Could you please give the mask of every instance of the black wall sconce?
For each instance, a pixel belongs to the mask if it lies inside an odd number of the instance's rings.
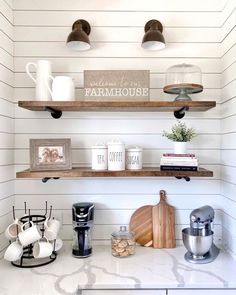
[[[165,40],[162,34],[163,28],[162,24],[157,20],[153,19],[153,20],[148,21],[145,25],[144,31],[145,29],[145,34],[142,41],[142,47],[147,50],[160,50],[164,48],[165,48]]]
[[[88,37],[88,36],[90,33],[91,29],[90,25],[86,20],[80,19],[76,21],[75,21],[72,27],[72,31],[69,35],[67,39],[67,46],[71,49],[81,51],[89,50],[91,48],[90,41]]]

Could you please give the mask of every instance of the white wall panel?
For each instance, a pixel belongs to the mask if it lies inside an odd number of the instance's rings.
[[[104,11],[109,10],[140,11],[149,10],[154,12],[158,11],[216,11],[221,12],[227,2],[226,0],[217,0],[219,1],[212,0],[193,2],[187,0],[183,0],[177,4],[175,0],[164,1],[166,0],[157,1],[153,0],[149,0],[145,3],[134,0],[127,1],[123,0],[118,1],[102,0],[98,2],[85,2],[81,0],[76,1],[72,0],[62,1],[54,0],[50,0],[50,3],[46,0],[37,1],[29,0],[18,0],[14,2],[14,9],[17,10],[55,10],[55,6],[57,10],[79,10],[77,11],[86,10],[97,11],[102,10]],[[231,5],[227,5],[227,13],[231,9]]]
[[[10,102],[4,99],[0,98],[0,115],[5,116],[12,118],[14,118],[14,105]]]
[[[121,70],[124,69],[138,70],[143,69],[149,70],[152,72],[161,72],[165,73],[168,67],[177,64],[184,62],[186,63],[195,64],[200,67],[203,73],[221,73],[221,65],[218,58],[206,58],[202,57],[192,58],[176,58],[175,56],[170,58],[142,58],[141,56],[138,58],[132,58],[132,53],[129,57],[117,58],[108,58],[96,57],[94,58],[90,57],[88,58],[79,56],[76,58],[67,57],[69,58],[58,57],[58,58],[48,56],[47,60],[51,61],[52,67],[53,72],[62,73],[81,73],[85,70],[113,69]],[[25,67],[28,62],[36,62],[38,58],[16,57],[14,59],[15,72],[25,72]],[[207,88],[208,85],[203,85]]]
[[[14,79],[13,64],[13,12],[11,7],[6,1],[1,1],[0,4],[0,127],[0,201],[0,257],[4,253],[3,249],[7,246],[8,242],[5,238],[3,233],[6,227],[10,222],[9,212],[12,210],[12,206],[14,203],[14,180],[15,176],[14,169],[14,105],[12,102],[14,97],[13,94]]]
[[[219,103],[215,109],[203,114],[191,113],[186,115],[185,122],[196,129],[198,136],[189,144],[189,151],[196,153],[202,166],[214,171],[214,178],[193,178],[189,183],[173,178],[107,178],[63,179],[42,184],[41,180],[31,179],[19,179],[15,180],[16,206],[21,210],[25,201],[36,210],[44,207],[44,203],[47,199],[53,206],[57,215],[62,218],[63,226],[62,237],[71,240],[71,204],[80,201],[90,201],[96,204],[96,214],[95,239],[109,239],[111,232],[118,228],[120,221],[128,223],[130,216],[135,209],[146,204],[156,204],[160,188],[168,192],[168,201],[177,208],[176,220],[177,238],[181,240],[181,228],[188,223],[191,210],[202,205],[211,204],[216,210],[217,219],[216,232],[217,240],[221,239],[222,199],[220,195],[220,168],[221,128],[220,123],[222,70],[226,71],[224,83],[229,83],[230,69],[225,69],[231,65],[230,60],[234,53],[232,48],[223,56],[222,47],[229,49],[232,44],[233,33],[227,37],[220,32],[229,33],[232,19],[229,15],[233,10],[229,4],[222,11],[227,1],[179,1],[158,1],[150,0],[148,4],[140,1],[109,1],[105,0],[84,2],[67,0],[37,1],[19,0],[14,2],[15,38],[15,85],[14,101],[34,99],[34,85],[25,72],[25,66],[27,62],[43,58],[52,61],[53,75],[69,75],[75,79],[77,99],[82,96],[83,80],[83,71],[91,69],[147,69],[151,71],[151,100],[173,100],[175,97],[163,93],[162,89],[165,83],[165,73],[168,67],[184,62],[198,65],[202,69],[204,91],[192,97],[197,100],[215,100]],[[15,116],[15,157],[16,171],[27,168],[29,164],[29,138],[50,138],[71,137],[73,164],[90,166],[91,160],[91,146],[98,141],[106,142],[117,136],[127,144],[140,144],[144,149],[144,165],[158,165],[162,152],[173,150],[173,144],[161,136],[162,131],[170,128],[175,121],[171,113],[158,114],[126,113],[64,113],[61,120],[52,120],[49,114],[19,110],[16,105]],[[92,27],[91,39],[92,50],[85,52],[70,51],[64,44],[73,22],[79,17],[88,20]],[[163,23],[167,46],[165,50],[154,52],[144,51],[140,46],[144,24],[154,17]],[[224,90],[227,97],[232,97],[231,91],[226,84]],[[225,62],[225,67],[221,63],[221,55]]]
[[[235,60],[236,58],[236,45],[233,45],[223,56],[221,60],[222,61],[221,63],[222,67],[222,71],[226,70]]]
[[[221,74],[208,74],[210,73],[205,74],[203,73],[202,77],[203,85],[207,85],[209,89],[210,88],[216,89],[220,88],[220,84]],[[150,76],[150,87],[153,89],[159,88],[162,90],[165,84],[165,73],[162,72],[158,72],[158,69],[155,71],[159,73],[151,73]],[[29,77],[26,73],[16,73],[15,76],[15,87],[34,87],[34,82]],[[68,75],[74,79],[75,86],[82,89],[84,84],[84,80],[83,73],[71,73]],[[229,72],[228,76],[233,70],[233,65],[225,71]],[[54,72],[54,76],[60,75],[62,74],[58,73]],[[225,81],[225,85],[227,82],[230,78],[227,78],[229,79]]]
[[[221,83],[222,89],[221,94],[222,94],[221,117],[221,129],[222,135],[221,142],[221,164],[222,162],[221,171],[221,185],[223,220],[222,218],[223,230],[223,236],[224,246],[230,251],[235,254],[236,252],[236,243],[235,228],[236,222],[235,218],[236,206],[236,197],[235,199],[236,191],[236,164],[235,160],[236,144],[236,5],[235,1],[229,1],[224,10],[223,15],[225,19],[222,27],[223,41],[221,45],[222,53],[221,66],[222,64],[222,74]]]
[[[174,56],[178,58],[192,58],[200,56],[207,58],[217,58],[221,56],[220,48],[217,43],[199,43],[196,47],[196,43],[167,43],[165,50],[157,51],[152,51],[144,50],[140,45],[140,41],[136,43],[129,43],[123,42],[115,43],[104,43],[100,42],[94,43],[91,42],[91,50],[82,52],[72,51],[66,46],[64,42],[42,42],[40,47],[37,42],[28,42],[26,47],[25,42],[17,42],[15,45],[15,56],[18,57],[70,57],[68,58],[74,57],[81,58],[85,57],[100,58],[113,58],[128,57],[132,58],[147,57],[152,58],[159,57],[164,58]]]
[[[92,152],[91,148],[72,148],[72,163],[77,166],[86,166],[91,167],[91,158]],[[143,148],[143,164],[147,166],[158,166],[160,163],[160,156],[168,149],[160,149],[156,148],[150,149]],[[219,164],[219,160],[220,150],[191,150],[192,153],[198,153],[198,158],[200,165],[205,164]],[[29,163],[29,149],[16,149],[15,152],[15,162],[17,165],[21,164],[25,165],[25,164]],[[234,162],[236,167],[236,156]],[[4,163],[6,162],[2,160]],[[1,164],[1,157],[0,162]]]
[[[92,120],[80,118],[64,119],[59,120],[45,119],[41,120],[39,125],[36,120],[27,120],[28,124],[24,119],[16,119],[15,133],[20,133],[58,133],[59,129],[61,134],[78,134],[108,134],[112,135],[127,134],[137,134],[144,133],[146,134],[161,133],[165,130],[170,130],[175,121],[174,119],[165,119],[167,120],[157,118],[145,119],[145,124],[136,118],[127,119],[97,118]],[[220,130],[220,122],[216,119],[204,119],[194,120],[190,118],[184,120],[185,122],[195,129],[196,133],[209,134],[219,134]],[[230,129],[230,122],[225,122],[225,130]],[[2,119],[3,123],[7,124],[7,119]],[[224,120],[227,121],[232,118],[228,118]],[[111,124],[107,124],[109,120]],[[1,116],[0,121],[1,123]]]
[[[60,42],[65,43],[65,40],[70,31],[70,27],[66,26],[54,27],[37,27],[19,26],[15,28],[14,33],[15,33],[14,38],[15,43],[22,42]],[[95,26],[91,28],[91,32],[89,36],[91,42],[133,42],[140,43],[143,37],[144,33],[144,29],[140,27],[123,27],[121,23],[120,26],[113,27],[103,26],[105,27]],[[172,27],[166,27],[165,30],[165,37],[168,43],[177,42],[191,42],[195,43],[202,42],[221,42],[221,37],[218,33],[219,29],[214,27],[210,28],[204,27],[205,28],[193,27],[190,28],[186,27],[180,27],[176,28]]]
[[[11,25],[14,25],[10,22],[9,21],[4,15],[0,13],[0,22],[1,26],[0,30],[5,34],[13,41],[13,26]]]
[[[222,97],[222,102],[226,101],[235,97],[235,90],[234,92],[236,85],[236,80],[233,80],[232,82],[228,84],[224,87],[221,89]]]
[[[220,92],[218,88],[213,89],[207,88],[205,87],[203,92],[193,95],[192,98],[198,100],[210,100],[221,101],[221,97]],[[34,87],[30,88],[19,87],[14,89],[14,101],[22,100],[26,100],[26,101],[35,99],[35,91]],[[168,94],[164,93],[162,87],[161,89],[154,88],[156,89],[150,89],[150,100],[155,101],[172,101],[175,97],[175,95]],[[83,89],[81,88],[76,88],[75,94],[77,100],[83,100]],[[194,116],[207,116],[208,118],[208,113],[216,111],[213,109],[205,113],[194,113]],[[36,113],[34,112],[29,112],[28,110],[28,115],[29,117],[36,116],[42,116],[43,114]],[[229,88],[225,87],[226,91]],[[60,76],[63,73],[59,73]],[[71,73],[67,73],[68,76]],[[64,116],[67,113],[64,113],[63,118]],[[157,115],[161,115],[161,112],[160,114]],[[25,112],[27,112],[26,109]]]
[[[147,21],[153,18],[154,14],[156,19],[163,23],[164,27],[217,27],[220,23],[220,13],[205,12],[201,13],[202,12],[167,12],[157,11],[159,12],[152,11],[154,5],[153,3],[150,7],[150,11],[145,11],[141,12],[137,11],[93,11],[91,16],[91,11],[79,11],[79,18],[82,19],[88,20],[92,26],[120,26],[122,19],[122,26],[138,26],[142,29]],[[26,11],[28,10],[22,11],[16,10],[14,14],[14,25],[40,26],[66,26],[71,27],[74,21],[78,19],[78,11],[69,10],[61,11],[56,11],[56,4],[53,11]],[[144,9],[147,4],[143,2]],[[202,22],[198,22],[200,18]]]

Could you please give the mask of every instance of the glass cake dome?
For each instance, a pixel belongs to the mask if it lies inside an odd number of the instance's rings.
[[[202,81],[202,76],[201,69],[197,66],[196,65],[181,63],[183,64],[174,65],[167,69],[166,76],[166,85],[163,89],[165,93],[174,94],[180,94],[176,97],[175,101],[188,101],[192,99],[187,95],[189,94],[198,93],[202,91],[203,90],[203,86],[201,85]]]

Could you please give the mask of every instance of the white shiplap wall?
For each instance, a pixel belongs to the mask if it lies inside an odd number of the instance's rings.
[[[223,214],[223,240],[225,244],[234,255],[236,255],[236,1],[229,1],[228,4],[223,11],[223,16],[224,24],[222,28],[222,77],[221,82],[222,92],[221,115],[222,118],[221,123],[222,134],[221,169],[221,175],[222,181],[221,185]]]
[[[217,107],[205,113],[187,114],[185,122],[196,129],[198,135],[191,144],[189,150],[197,154],[201,165],[214,171],[214,178],[192,179],[190,183],[172,178],[114,179],[64,179],[43,184],[40,180],[17,179],[15,183],[16,207],[22,210],[24,200],[35,210],[42,208],[46,199],[53,205],[55,215],[63,220],[62,238],[71,240],[71,207],[74,202],[87,201],[94,202],[96,206],[94,238],[98,241],[109,239],[110,233],[122,224],[128,224],[130,216],[135,209],[143,205],[157,203],[159,189],[165,189],[168,194],[168,201],[177,208],[176,217],[177,239],[181,240],[181,228],[189,224],[189,214],[192,209],[205,204],[212,205],[216,210],[216,224],[215,229],[217,242],[221,239],[221,218],[222,208],[220,190],[220,146],[221,132],[220,128],[221,76],[221,43],[222,11],[226,1],[153,1],[124,1],[94,1],[54,0],[48,1],[16,0],[14,4],[15,44],[15,100],[34,100],[34,85],[25,73],[25,66],[27,62],[42,58],[52,60],[54,75],[69,75],[75,78],[77,97],[82,94],[83,80],[83,71],[90,69],[151,69],[151,100],[174,99],[162,92],[166,68],[172,65],[183,62],[199,65],[203,72],[204,91],[192,98],[202,100],[217,100]],[[73,164],[78,166],[91,165],[90,146],[99,141],[106,141],[118,137],[128,144],[138,144],[144,147],[144,165],[158,165],[162,152],[172,150],[172,144],[160,136],[164,128],[168,130],[175,121],[171,113],[160,114],[136,113],[65,113],[60,120],[52,120],[49,114],[31,112],[15,107],[15,158],[16,170],[26,169],[29,164],[29,138],[51,138],[70,137],[72,141]],[[65,41],[74,21],[82,17],[89,21],[92,27],[91,39],[92,50],[84,52],[75,52],[65,48]],[[163,23],[167,46],[165,50],[156,52],[145,51],[140,47],[144,24],[154,17]]]
[[[13,14],[11,1],[1,1],[0,2],[0,256],[2,256],[3,251],[8,242],[5,240],[3,232],[11,219],[11,215],[12,206],[14,203],[14,177],[15,179],[14,170],[14,103],[13,99],[14,85],[13,49]]]

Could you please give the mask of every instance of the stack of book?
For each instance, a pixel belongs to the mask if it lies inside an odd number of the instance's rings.
[[[160,169],[163,170],[182,171],[197,171],[198,169],[198,161],[195,155],[196,154],[178,154],[166,153],[162,155],[160,165]]]

